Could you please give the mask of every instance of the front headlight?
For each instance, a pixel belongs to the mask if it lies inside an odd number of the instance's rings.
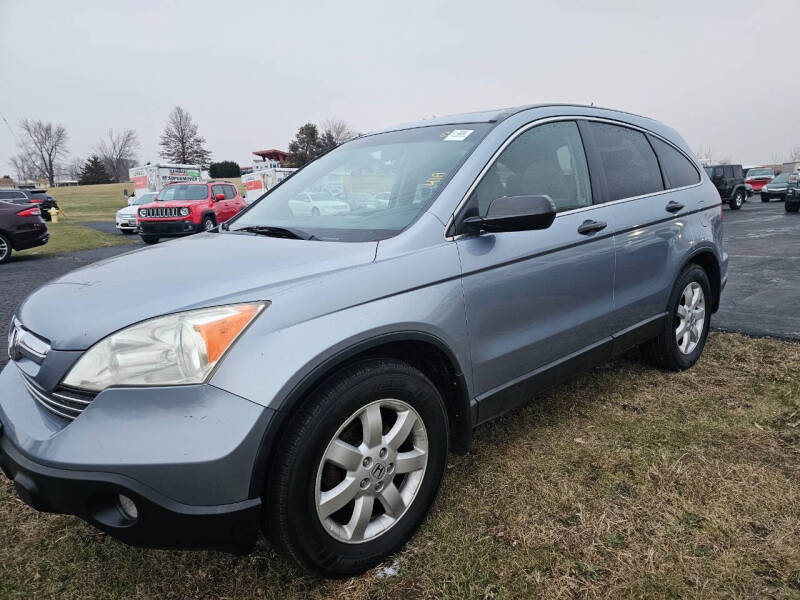
[[[63,382],[67,386],[97,392],[112,386],[152,386],[194,384],[204,382],[221,358],[255,317],[268,306],[269,302],[256,302],[194,310],[150,319],[121,330],[105,338],[90,348],[70,370]]]
[[[139,209],[138,213],[140,217],[147,217],[147,209],[141,208],[143,209]]]
[[[188,216],[190,212],[190,210],[188,207],[184,207],[180,209],[180,215],[183,216]]]

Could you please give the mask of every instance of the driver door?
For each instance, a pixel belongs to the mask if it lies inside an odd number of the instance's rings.
[[[537,126],[522,133],[503,151],[471,194],[464,216],[484,215],[489,204],[500,196],[547,195],[554,201],[558,211],[552,226],[543,230],[465,235],[457,240],[463,271],[463,281],[479,422],[483,421],[527,399],[532,390],[570,375],[569,371],[602,361],[610,350],[614,276],[613,207],[593,204],[589,172],[579,130],[575,121],[560,121]]]

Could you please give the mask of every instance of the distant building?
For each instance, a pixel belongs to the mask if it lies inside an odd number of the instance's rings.
[[[0,178],[0,188],[11,188],[16,187],[16,185],[13,179],[8,176],[3,176],[5,177]]]
[[[276,149],[271,149],[267,150],[255,151],[252,154],[260,158],[262,162],[270,162],[274,164],[270,165],[278,168],[283,167],[290,155],[288,152],[283,151]]]

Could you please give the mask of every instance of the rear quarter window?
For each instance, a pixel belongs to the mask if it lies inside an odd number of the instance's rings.
[[[601,164],[607,186],[608,202],[663,191],[664,187],[657,159],[644,133],[627,127],[590,121],[586,123]]]
[[[700,180],[700,174],[690,160],[674,147],[667,143],[659,139],[652,136],[648,136],[653,147],[658,157],[662,169],[665,176],[668,188],[677,188],[697,184]]]

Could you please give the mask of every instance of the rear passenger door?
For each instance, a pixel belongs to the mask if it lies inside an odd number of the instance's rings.
[[[457,239],[462,268],[475,388],[480,422],[528,398],[529,391],[569,375],[571,368],[597,363],[610,348],[614,261],[612,208],[592,204],[592,186],[579,130],[575,121],[559,121],[538,125],[519,134],[496,159],[473,190],[459,218],[485,214],[490,203],[501,196],[548,195],[559,210],[551,227],[542,230],[465,235]]]
[[[686,256],[693,234],[685,214],[694,208],[693,193],[684,191],[700,181],[700,175],[692,163],[675,147],[662,139],[626,125],[587,121],[581,124],[590,149],[591,167],[603,180],[605,201],[614,209],[616,264],[614,295],[613,329],[615,336],[615,351],[621,351],[650,337],[660,330],[679,262]]]

